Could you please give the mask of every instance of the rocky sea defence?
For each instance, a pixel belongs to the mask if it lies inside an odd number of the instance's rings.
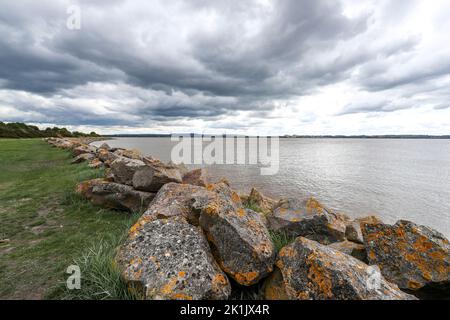
[[[141,213],[141,217],[131,228],[125,241],[118,251],[114,262],[131,292],[142,299],[174,299],[191,300],[232,298],[235,288],[261,287],[264,299],[283,300],[323,299],[328,300],[409,300],[434,298],[450,299],[450,243],[443,235],[433,229],[402,220],[391,226],[373,216],[354,219],[329,209],[313,198],[303,199],[270,199],[254,188],[248,195],[238,194],[226,180],[209,182],[205,169],[188,170],[185,166],[168,163],[143,155],[137,151],[110,147],[105,143],[98,148],[90,145],[89,140],[68,138],[46,138],[47,142],[55,147],[70,150],[74,157],[73,163],[87,162],[91,168],[105,168],[105,178],[81,182],[76,187],[76,192],[95,204],[125,213]],[[281,245],[273,239],[284,239]]]

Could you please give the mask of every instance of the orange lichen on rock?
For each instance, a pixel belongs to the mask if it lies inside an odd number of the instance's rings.
[[[325,268],[324,268],[318,263],[317,254],[313,252],[307,258],[307,263],[309,268],[308,271],[308,277],[311,281],[313,283],[317,286],[316,291],[326,299],[329,299],[333,297],[332,288],[332,281]]]
[[[235,273],[233,276],[239,283],[245,285],[249,285],[253,284],[254,280],[258,278],[260,273],[253,271],[251,272],[239,273]]]

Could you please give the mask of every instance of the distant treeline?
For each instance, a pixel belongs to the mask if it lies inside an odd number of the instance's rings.
[[[22,123],[6,123],[0,122],[0,138],[27,138],[50,137],[98,137],[99,135],[94,132],[87,134],[77,131],[71,132],[65,128],[60,128],[56,127],[50,128],[50,127],[43,130],[40,129],[36,126],[29,125]]]

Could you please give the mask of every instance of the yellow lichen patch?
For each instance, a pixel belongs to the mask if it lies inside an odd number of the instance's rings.
[[[183,293],[175,293],[171,295],[171,299],[178,300],[193,300],[193,297],[189,295],[187,295]]]
[[[283,248],[282,249],[279,253],[280,258],[281,257],[285,257],[294,258],[297,256],[297,253],[294,248],[290,247],[291,246],[287,246]]]
[[[325,299],[329,299],[333,297],[332,288],[332,283],[331,279],[324,268],[317,262],[317,258],[315,253],[311,253],[307,259],[307,263],[309,267],[308,270],[308,279],[310,279],[312,284],[314,284],[317,290],[319,295],[322,295]]]
[[[212,284],[211,284],[213,289],[218,290],[222,287],[226,286],[228,282],[224,275],[220,274],[216,274],[212,280]]]
[[[233,191],[232,196],[231,198],[234,203],[240,203],[241,201],[240,197],[239,196],[235,191],[234,193]]]
[[[254,283],[255,279],[256,279],[259,277],[259,273],[255,271],[250,271],[252,272],[239,273],[239,272],[234,274],[234,277],[238,283],[245,285],[250,285]]]
[[[368,256],[370,260],[374,260],[376,259],[376,255],[374,251],[375,250],[369,250],[368,255]]]
[[[173,292],[172,292],[176,285],[177,281],[177,277],[173,277],[160,289],[160,293],[165,296],[167,297],[171,297],[173,294]]]
[[[240,217],[245,217],[245,210],[242,208],[241,208],[237,210],[237,215]]]
[[[131,227],[128,233],[131,238],[135,238],[138,234],[141,228],[147,223],[153,220],[153,218],[147,215],[144,215]]]
[[[179,271],[181,272],[178,272],[178,276],[182,278],[186,276],[186,272],[182,271]]]
[[[419,236],[418,238],[413,245],[413,248],[417,251],[423,253],[427,252],[428,251],[433,248],[433,243],[432,243],[424,236]]]
[[[420,283],[413,281],[409,281],[408,284],[408,288],[413,289],[411,290],[415,290],[418,289],[422,287],[420,284]]]

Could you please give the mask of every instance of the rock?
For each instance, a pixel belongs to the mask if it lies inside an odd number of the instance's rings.
[[[402,289],[418,295],[418,296],[432,294],[445,295],[448,299],[450,295],[450,270],[449,241],[440,233],[430,228],[407,221],[399,221],[394,225],[380,223],[372,224],[366,223],[361,225],[368,258],[370,264],[377,264],[385,278],[395,283]]]
[[[130,150],[126,149],[119,149],[113,152],[115,154],[119,156],[124,157],[131,159],[137,160],[141,160],[143,159],[143,155],[140,152],[140,151],[134,149]]]
[[[365,263],[368,263],[366,250],[364,245],[362,244],[357,243],[349,241],[342,241],[344,242],[339,242],[333,243],[329,245],[328,246],[334,249],[354,257],[355,258]]]
[[[111,148],[107,143],[104,143],[98,147],[98,149],[102,149],[103,150],[109,151]]]
[[[106,166],[110,166],[112,162],[118,158],[120,157],[117,155],[105,149],[99,149],[97,153],[97,157],[103,162],[104,162]]]
[[[103,162],[98,159],[99,158],[95,158],[90,161],[88,166],[91,168],[95,169],[102,168],[104,166]]]
[[[257,210],[267,215],[272,213],[273,210],[277,203],[277,201],[265,196],[256,189],[252,187],[252,189],[249,196],[246,200],[247,205],[254,206],[255,206],[260,210]]]
[[[207,191],[205,188],[198,186],[183,184],[169,183],[166,184],[160,189],[147,210],[143,215],[150,217],[150,220],[167,218],[175,216],[181,216],[187,219],[188,222],[197,226],[199,225],[199,212],[192,209],[194,195],[197,196],[206,195]]]
[[[183,218],[175,218],[146,222],[144,215],[131,229],[128,238],[119,251],[116,260],[129,289],[139,297],[145,299],[168,300],[168,299],[185,300],[227,299],[231,292],[230,285],[226,275],[222,272],[212,256],[207,242],[201,230],[189,224]]]
[[[208,186],[209,194],[194,195],[193,208],[201,211],[199,222],[204,231],[211,246],[213,254],[222,269],[241,285],[249,286],[255,284],[270,273],[273,269],[273,265],[276,253],[268,231],[259,214],[251,210],[243,208],[240,198],[224,181],[220,183]]]
[[[346,231],[345,233],[347,240],[357,243],[363,244],[363,237],[361,229],[361,223],[381,223],[381,220],[374,216],[369,216],[367,217],[359,218],[352,221],[349,221],[346,226]]]
[[[144,159],[146,166],[142,167],[137,170],[133,176],[132,180],[132,184],[135,189],[143,191],[152,192],[156,192],[164,185],[171,182],[178,183],[182,182],[181,174],[177,168],[170,165],[165,164],[161,162],[150,162]]]
[[[110,168],[116,182],[122,184],[133,185],[133,177],[136,172],[140,169],[146,167],[144,163],[140,160],[131,159],[126,157],[119,157],[111,163]]]
[[[280,252],[276,263],[277,268],[272,276],[265,282],[265,298],[271,300],[285,298],[296,300],[408,300],[416,298],[399,290],[397,286],[386,281],[379,273],[373,272],[373,268],[354,258],[339,251],[299,236],[292,244],[283,248]]]
[[[92,203],[108,208],[128,211],[133,212],[141,212],[146,209],[156,194],[144,192],[134,190],[132,187],[125,185],[109,182],[103,179],[95,179],[77,185],[76,192],[88,198]]]
[[[78,156],[82,154],[89,153],[95,154],[97,151],[97,149],[93,146],[86,145],[82,145],[73,149],[72,152],[73,156],[77,157]]]
[[[89,153],[83,153],[85,154],[81,154],[74,158],[71,162],[72,164],[76,164],[81,163],[87,161],[93,160],[96,157],[93,154]]]
[[[286,235],[294,237],[301,236],[317,241],[323,244],[329,244],[335,242],[340,242],[345,240],[346,222],[346,218],[325,208],[315,199],[310,198],[303,201],[293,199],[281,200],[271,214],[267,216],[269,227],[272,231],[285,233]]]
[[[206,169],[200,168],[201,169],[197,169],[190,171],[183,175],[182,182],[182,183],[187,184],[200,186],[205,187],[207,186],[208,182]]]

